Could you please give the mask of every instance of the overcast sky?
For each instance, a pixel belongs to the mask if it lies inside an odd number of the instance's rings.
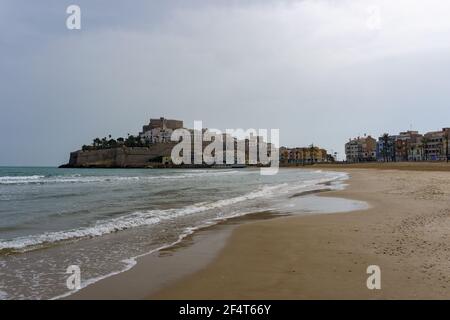
[[[186,127],[193,127],[193,120],[203,120],[204,126],[218,129],[235,128],[279,128],[281,145],[301,146],[313,143],[342,154],[344,145],[348,138],[368,133],[377,137],[386,131],[392,133],[411,128],[422,131],[438,130],[450,124],[450,2],[433,0],[339,1],[328,0],[302,1],[206,1],[122,1],[0,0],[0,165],[58,165],[68,161],[69,153],[97,137],[136,134],[150,117],[165,117],[185,120]],[[71,4],[80,5],[82,12],[82,30],[67,30],[66,25],[66,7]]]

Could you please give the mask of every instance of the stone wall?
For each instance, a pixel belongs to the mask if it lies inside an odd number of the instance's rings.
[[[161,144],[156,144],[149,147],[130,148],[124,147],[110,149],[83,151],[79,150],[71,153],[69,163],[67,166],[72,167],[116,167],[120,168],[133,167],[142,167],[151,166],[152,159],[163,156],[170,156],[172,148],[174,147],[176,143],[163,143]]]

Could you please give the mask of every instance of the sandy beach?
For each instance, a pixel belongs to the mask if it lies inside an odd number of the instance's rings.
[[[293,215],[281,217],[269,213],[252,215],[231,220],[195,233],[176,246],[141,258],[133,269],[98,282],[72,295],[71,299],[294,299],[450,299],[450,245],[448,240],[450,232],[450,172],[440,171],[383,170],[344,168],[350,175],[347,188],[340,191],[322,192],[315,197],[336,197],[364,201],[370,205],[368,210],[315,215]],[[369,290],[366,285],[367,275],[366,270],[369,265],[378,265],[381,270],[381,290]]]
[[[346,213],[298,217],[288,217],[242,225],[234,230],[227,244],[216,259],[204,269],[148,297],[152,299],[417,299],[450,299],[450,186],[450,173],[444,172],[353,169],[346,169],[351,175],[349,187],[343,191],[325,193],[320,196],[342,197],[366,201],[372,207],[368,210]],[[368,265],[377,265],[381,267],[382,290],[368,290],[366,286],[366,269]]]

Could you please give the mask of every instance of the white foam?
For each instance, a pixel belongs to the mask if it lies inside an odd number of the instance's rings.
[[[170,175],[134,176],[84,176],[77,174],[73,175],[51,176],[36,175],[30,176],[0,176],[0,185],[15,185],[38,184],[70,183],[85,183],[108,182],[113,182],[117,181],[121,182],[132,181],[146,181],[162,179],[165,180],[174,180],[190,178],[198,178],[216,176],[255,173],[251,171],[215,170],[195,170],[192,172],[182,172]]]
[[[94,226],[80,229],[56,232],[14,239],[10,241],[0,241],[0,250],[5,249],[14,249],[26,251],[31,250],[37,246],[47,243],[80,238],[87,238],[100,236],[105,234],[136,227],[155,224],[165,220],[213,209],[217,209],[239,203],[248,200],[274,196],[279,197],[279,193],[288,193],[295,192],[299,190],[329,188],[330,186],[319,185],[322,183],[343,180],[347,178],[347,174],[337,173],[331,173],[323,178],[304,181],[300,183],[292,185],[285,183],[274,185],[267,185],[241,196],[230,198],[208,203],[204,202],[178,209],[158,210],[154,210],[135,212],[131,214],[113,219],[97,222]],[[230,212],[226,216],[213,218],[198,226],[186,228],[176,241],[135,257],[123,260],[124,266],[121,270],[110,273],[106,275],[87,280],[82,283],[82,289],[101,280],[126,271],[132,268],[137,262],[136,260],[141,257],[174,245],[182,241],[185,237],[206,226],[234,217],[245,215],[256,211],[238,211],[236,212]],[[71,291],[54,298],[58,299],[66,297],[77,291]],[[208,176],[209,172],[199,172]],[[178,177],[185,174],[181,173]]]
[[[261,197],[268,196],[276,190],[287,186],[287,184],[280,184],[273,186],[264,186],[257,190],[238,197],[220,200],[214,202],[208,203],[203,202],[177,209],[138,211],[128,215],[104,221],[98,221],[94,226],[71,230],[52,232],[42,234],[16,238],[11,240],[4,240],[0,241],[0,250],[11,250],[26,251],[40,245],[67,240],[96,237],[111,233],[136,227],[145,226],[156,224],[162,221],[192,214],[220,208],[238,203],[244,201]]]
[[[13,184],[30,183],[38,181],[43,178],[45,178],[45,176],[39,175],[33,175],[31,176],[1,176],[0,179],[0,184]]]
[[[180,235],[176,241],[128,259],[122,260],[125,266],[122,270],[112,272],[106,275],[90,279],[82,283],[80,289],[67,292],[51,299],[54,300],[61,299],[69,296],[90,285],[102,280],[129,270],[137,264],[137,259],[161,250],[172,247],[180,242],[184,239],[198,230],[232,218],[243,216],[255,212],[253,211],[237,211],[239,212],[234,212],[224,217],[217,217],[206,221],[202,224],[195,227],[189,227],[185,228],[184,232]],[[257,198],[260,196],[267,196],[271,194],[276,190],[284,192],[290,192],[293,190],[284,183],[273,186],[266,186],[257,191],[249,193],[245,196],[237,197],[225,200],[221,200],[209,205],[209,206],[217,206],[235,203],[237,203],[244,200]],[[308,181],[296,186],[298,188],[303,188],[314,185],[318,188],[322,188],[319,183],[347,180],[349,175],[345,173],[332,172],[328,178],[313,180]],[[208,206],[208,204],[202,204],[202,207]],[[336,185],[337,189],[341,185]],[[269,210],[271,208],[265,208]]]
[[[137,263],[137,259],[151,254],[174,246],[180,243],[183,239],[192,234],[199,229],[206,227],[214,223],[207,222],[197,227],[191,227],[185,228],[184,232],[179,236],[177,240],[173,242],[166,245],[161,246],[150,251],[133,257],[131,258],[122,260],[125,266],[122,270],[112,272],[106,275],[90,279],[85,281],[81,283],[80,289],[73,290],[52,298],[50,300],[55,300],[62,299],[71,295],[86,287],[95,283],[99,281],[110,277],[127,271],[134,267]]]
[[[156,210],[140,211],[116,218],[97,222],[93,226],[69,230],[53,232],[49,232],[41,234],[15,238],[11,240],[4,240],[0,239],[0,250],[8,250],[27,251],[39,246],[51,243],[67,240],[96,237],[111,233],[142,226],[147,226],[156,224],[162,221],[173,219],[183,216],[221,208],[236,204],[241,202],[258,198],[269,197],[275,193],[280,194],[287,194],[301,190],[306,191],[327,188],[320,183],[343,179],[348,175],[344,174],[339,174],[333,176],[312,180],[303,181],[302,183],[291,185],[284,183],[273,185],[265,185],[256,190],[240,196],[208,203],[203,202],[181,208],[161,210]]]
[[[220,200],[209,203],[203,202],[181,208],[173,209],[140,211],[116,218],[102,221],[98,221],[94,226],[69,230],[43,233],[43,234],[20,237],[10,240],[0,240],[0,250],[15,250],[24,252],[34,249],[38,246],[67,240],[97,237],[107,234],[137,227],[153,225],[168,220],[183,216],[221,208],[236,204],[241,202],[258,198],[268,197],[274,194],[286,194],[300,190],[305,191],[326,188],[322,183],[345,178],[347,174],[340,174],[330,177],[305,181],[296,185],[291,185],[284,183],[273,185],[265,185],[256,190],[243,195],[227,199]]]

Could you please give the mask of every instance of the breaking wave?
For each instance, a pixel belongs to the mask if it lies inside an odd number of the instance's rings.
[[[186,173],[180,173],[169,175],[138,176],[86,176],[78,174],[63,176],[45,176],[41,175],[23,176],[0,176],[0,185],[16,185],[39,184],[66,183],[88,183],[107,182],[142,181],[142,182],[161,179],[167,180],[174,179],[197,178],[206,177],[238,174],[238,173],[242,174],[244,172],[229,170],[224,171],[208,170],[200,170],[196,172]]]
[[[277,190],[281,190],[288,185],[284,183],[272,186],[264,186],[257,190],[241,196],[216,201],[209,203],[203,202],[181,208],[161,210],[138,211],[124,216],[103,221],[99,221],[93,226],[64,231],[52,232],[16,238],[11,240],[0,240],[0,252],[26,252],[52,243],[83,238],[91,238],[136,227],[152,225],[163,221],[224,207],[248,200],[259,198],[272,195]]]

